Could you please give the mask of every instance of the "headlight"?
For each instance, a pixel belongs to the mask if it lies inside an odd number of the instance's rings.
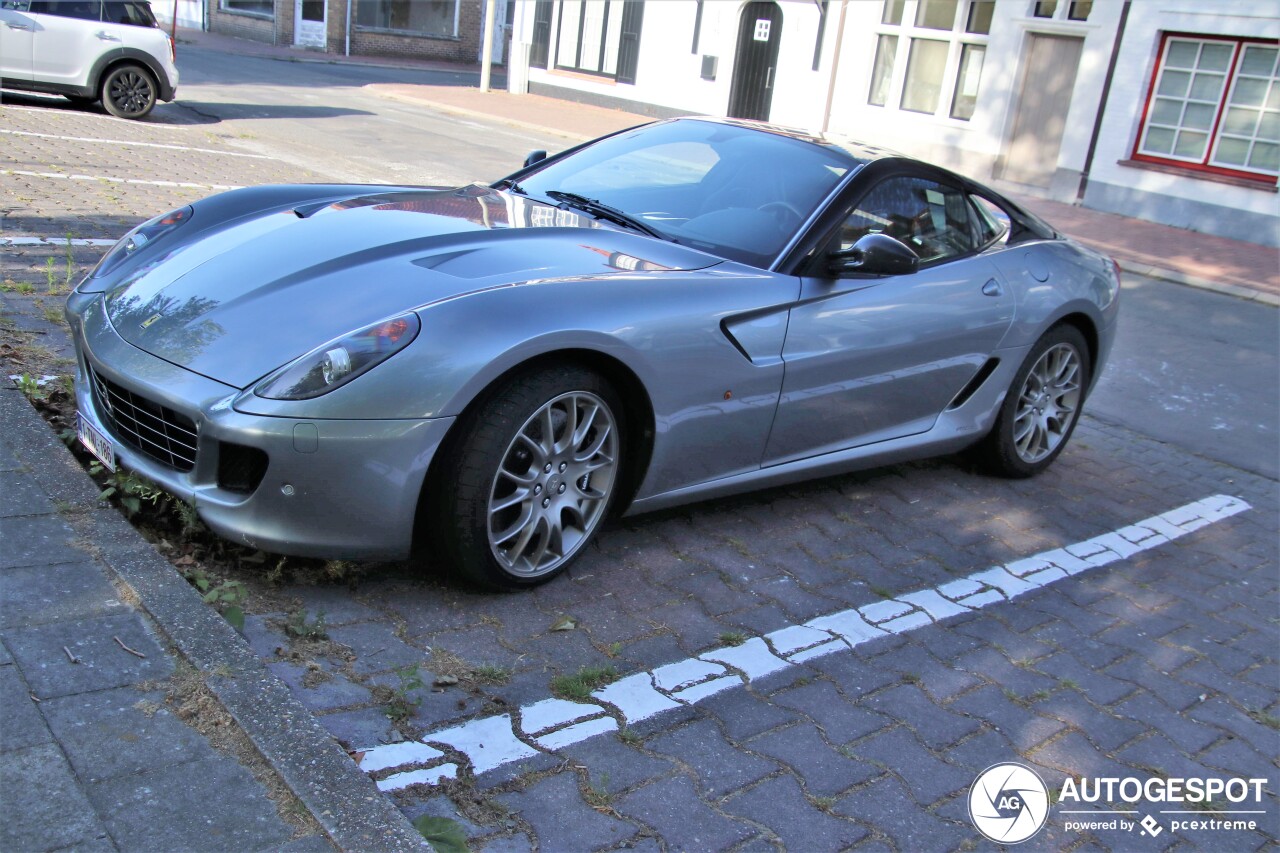
[[[363,374],[408,345],[418,334],[420,323],[415,313],[410,313],[393,319],[376,323],[319,347],[270,375],[254,387],[254,393],[261,397],[280,400],[300,400],[320,396]]]
[[[102,259],[90,274],[90,278],[98,278],[106,275],[140,250],[159,239],[192,217],[193,209],[190,205],[169,212],[149,220],[126,234]]]

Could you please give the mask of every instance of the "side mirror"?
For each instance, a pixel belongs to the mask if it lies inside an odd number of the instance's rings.
[[[828,255],[828,271],[837,276],[846,273],[858,273],[880,275],[900,275],[913,273],[918,267],[919,259],[913,250],[902,242],[883,234],[875,233],[862,236],[851,248],[833,252]]]
[[[547,158],[547,151],[539,149],[530,152],[527,156],[524,162],[524,167],[529,167]]]

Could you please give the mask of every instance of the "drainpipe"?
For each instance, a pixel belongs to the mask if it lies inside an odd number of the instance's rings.
[[[1102,121],[1107,108],[1109,96],[1130,9],[1130,0],[1124,0],[1105,78],[1100,100],[1084,165],[1076,196],[1075,204],[1081,205],[1085,196],[1091,170],[1099,140]]]
[[[492,37],[495,18],[496,0],[485,0],[485,12],[484,25],[481,36],[483,40],[481,76],[479,90],[483,93],[489,92],[490,86],[493,36]]]
[[[837,27],[837,34],[831,64],[831,69],[827,96],[824,108],[822,126],[822,132],[828,132],[841,53],[848,0],[841,0],[841,4]]]
[[[350,57],[351,32],[352,10],[352,0],[347,0],[346,4],[345,19],[345,34],[344,55]]]

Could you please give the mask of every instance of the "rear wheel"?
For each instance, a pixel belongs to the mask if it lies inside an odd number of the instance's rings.
[[[157,99],[157,85],[150,72],[141,66],[129,64],[112,69],[103,79],[101,89],[101,100],[106,110],[114,116],[127,119],[139,119],[145,117],[153,108]]]
[[[540,584],[559,574],[580,555],[606,515],[621,478],[623,441],[622,405],[606,380],[592,372],[572,365],[544,369],[515,378],[491,396],[460,425],[460,439],[444,450],[448,455],[435,483],[427,508],[432,514],[433,544],[438,545],[451,566],[468,579],[493,588],[512,589]]]
[[[1091,370],[1087,345],[1080,331],[1069,325],[1061,325],[1049,330],[1032,348],[1011,384],[992,431],[977,448],[980,459],[991,472],[1007,477],[1022,478],[1033,476],[1048,467],[1064,449],[1078,421]]]

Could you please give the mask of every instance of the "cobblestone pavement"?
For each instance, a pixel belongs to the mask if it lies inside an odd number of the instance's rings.
[[[910,850],[988,848],[967,815],[968,789],[979,770],[1006,760],[1034,767],[1054,791],[1069,778],[1239,776],[1266,781],[1252,831],[1176,830],[1172,820],[1222,818],[1219,814],[1164,815],[1157,804],[1088,804],[1083,810],[1124,809],[1157,818],[1159,835],[1115,829],[1069,830],[1061,801],[1027,849],[1256,849],[1274,845],[1280,829],[1276,764],[1280,749],[1280,578],[1277,571],[1278,484],[1085,417],[1067,453],[1044,476],[1019,482],[982,478],[955,458],[897,466],[615,522],[565,578],[514,597],[470,593],[409,565],[361,566],[358,586],[291,586],[272,594],[279,607],[250,615],[244,636],[343,746],[359,750],[431,741],[450,764],[458,777],[389,792],[404,813],[458,819],[476,850]],[[1252,508],[1165,543],[991,606],[808,660],[634,724],[613,706],[599,736],[558,747],[554,738],[523,736],[513,748],[527,759],[490,763],[485,750],[514,739],[510,723],[498,725],[488,746],[449,744],[446,731],[476,719],[497,718],[581,686],[585,675],[624,678],[720,649],[758,647],[758,637],[833,614],[936,588],[992,567],[1086,540],[1213,495],[1236,495]],[[61,201],[106,232],[113,216],[142,218],[198,190],[151,186],[147,210],[126,213],[92,183],[2,174],[0,188],[35,185],[27,221],[58,221]],[[264,161],[246,178],[242,158],[188,172],[211,184],[286,179],[292,169]],[[43,142],[30,142],[22,171],[52,172]],[[285,624],[313,623],[323,613],[328,639],[302,639]],[[33,327],[39,320],[26,293],[0,293]],[[56,114],[38,120],[45,129],[100,117]],[[365,766],[379,780],[414,769],[414,763],[380,767]],[[142,128],[148,140],[168,140],[178,131]],[[32,248],[28,277],[47,263]],[[39,132],[102,137],[96,125],[77,132]]]

